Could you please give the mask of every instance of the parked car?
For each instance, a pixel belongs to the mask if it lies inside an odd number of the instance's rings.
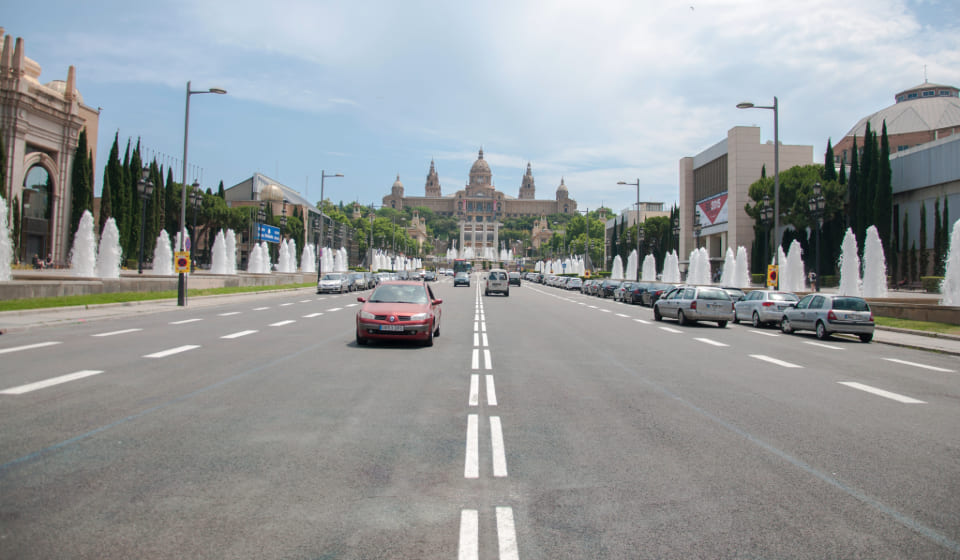
[[[614,297],[614,292],[621,282],[622,281],[617,280],[613,280],[607,279],[603,280],[598,290],[598,294],[597,295],[603,298],[610,298]]]
[[[731,299],[735,303],[741,301],[746,295],[741,289],[733,287],[722,287],[723,290],[727,292]]]
[[[629,281],[622,281],[616,288],[614,292],[614,299],[617,301],[621,301],[625,302],[627,298],[627,293],[633,289],[635,282]]]
[[[508,284],[512,285],[521,286],[521,276],[520,272],[513,271],[508,273]]]
[[[624,292],[621,300],[626,303],[634,304],[643,303],[643,295],[653,284],[649,282],[630,282],[628,287],[624,289]]]
[[[333,272],[331,273],[325,273],[318,282],[317,289],[317,294],[328,293],[342,293],[350,291],[349,283],[350,281],[346,273]]]
[[[461,285],[469,287],[470,285],[470,277],[468,273],[464,271],[460,271],[455,274],[454,279],[454,287]]]
[[[432,346],[435,337],[440,335],[441,309],[442,300],[435,297],[428,283],[416,281],[391,281],[380,284],[367,299],[359,296],[356,301],[363,303],[356,316],[356,341],[358,345],[365,345],[371,340],[419,340],[426,346]]]
[[[426,271],[424,274],[424,280],[427,281],[436,281],[437,277],[436,272],[434,271]]]
[[[661,321],[664,317],[676,318],[680,325],[702,320],[716,321],[720,328],[724,328],[734,316],[734,306],[728,294],[722,288],[707,286],[681,286],[671,290],[665,295],[656,301],[653,308],[655,321]]]
[[[783,316],[783,312],[789,305],[798,301],[799,297],[792,293],[772,290],[754,290],[745,296],[742,300],[735,302],[735,316],[733,320],[736,323],[749,320],[756,329],[769,323],[779,324]]]
[[[507,272],[503,269],[491,269],[487,275],[484,294],[488,296],[492,293],[501,293],[508,297],[509,295],[509,284]]]
[[[363,272],[355,272],[353,273],[349,273],[349,291],[363,291],[367,289],[367,280]]]
[[[571,277],[568,281],[566,285],[566,289],[571,290],[581,290],[583,282],[581,278],[577,277]]]
[[[811,330],[815,332],[818,339],[825,339],[836,333],[856,334],[862,342],[867,343],[872,340],[875,328],[874,318],[868,304],[863,298],[833,294],[814,293],[804,297],[784,310],[780,325],[783,333],[790,333],[801,330]]]
[[[653,307],[657,300],[672,289],[679,286],[677,284],[657,283],[649,286],[645,291],[641,293],[641,305]]]

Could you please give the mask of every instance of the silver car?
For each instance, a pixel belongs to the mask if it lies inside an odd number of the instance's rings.
[[[341,293],[350,291],[348,274],[336,272],[331,273],[325,273],[318,282],[317,289],[318,294],[330,292]]]
[[[755,328],[759,328],[765,324],[778,324],[782,318],[784,310],[799,300],[798,296],[789,292],[781,292],[773,290],[755,290],[750,292],[741,300],[735,303],[735,312],[734,323],[749,320]]]
[[[728,322],[734,318],[734,307],[729,295],[722,288],[705,286],[681,286],[673,289],[656,301],[653,307],[655,321],[661,321],[664,317],[676,318],[679,324],[683,325],[701,320],[716,321],[720,328],[725,328]]]
[[[865,344],[872,340],[875,327],[874,319],[868,304],[863,298],[852,296],[843,296],[835,294],[822,294],[817,293],[807,295],[785,310],[780,325],[783,333],[790,333],[800,330],[814,330],[818,339],[827,339],[834,333],[843,333],[856,334]]]

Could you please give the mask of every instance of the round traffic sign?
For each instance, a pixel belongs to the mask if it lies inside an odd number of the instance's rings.
[[[176,263],[178,268],[179,268],[183,269],[188,267],[188,259],[185,257],[179,257]]]

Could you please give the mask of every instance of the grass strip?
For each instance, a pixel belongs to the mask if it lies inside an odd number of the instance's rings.
[[[143,301],[173,299],[178,295],[176,290],[154,292],[124,292],[69,296],[0,301],[0,311],[13,311],[59,307],[67,307]],[[263,286],[228,287],[201,289],[188,289],[187,293],[188,297],[243,293],[313,287],[313,283],[290,284]]]
[[[908,329],[945,334],[960,335],[960,325],[944,323],[912,320],[896,318],[874,316],[875,323],[879,326]]]

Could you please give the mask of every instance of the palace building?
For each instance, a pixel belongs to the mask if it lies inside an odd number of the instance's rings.
[[[517,198],[509,195],[493,187],[491,169],[480,148],[477,159],[470,169],[468,182],[463,189],[447,196],[443,196],[435,164],[432,160],[426,180],[424,196],[405,196],[404,187],[398,175],[392,187],[391,194],[382,198],[382,206],[398,209],[406,207],[426,207],[438,215],[455,217],[459,220],[460,232],[458,249],[473,248],[476,254],[481,254],[484,248],[499,249],[499,229],[503,219],[531,216],[539,217],[554,214],[574,214],[577,210],[577,203],[570,196],[562,178],[553,199],[535,199],[535,183],[530,163],[522,179]]]

